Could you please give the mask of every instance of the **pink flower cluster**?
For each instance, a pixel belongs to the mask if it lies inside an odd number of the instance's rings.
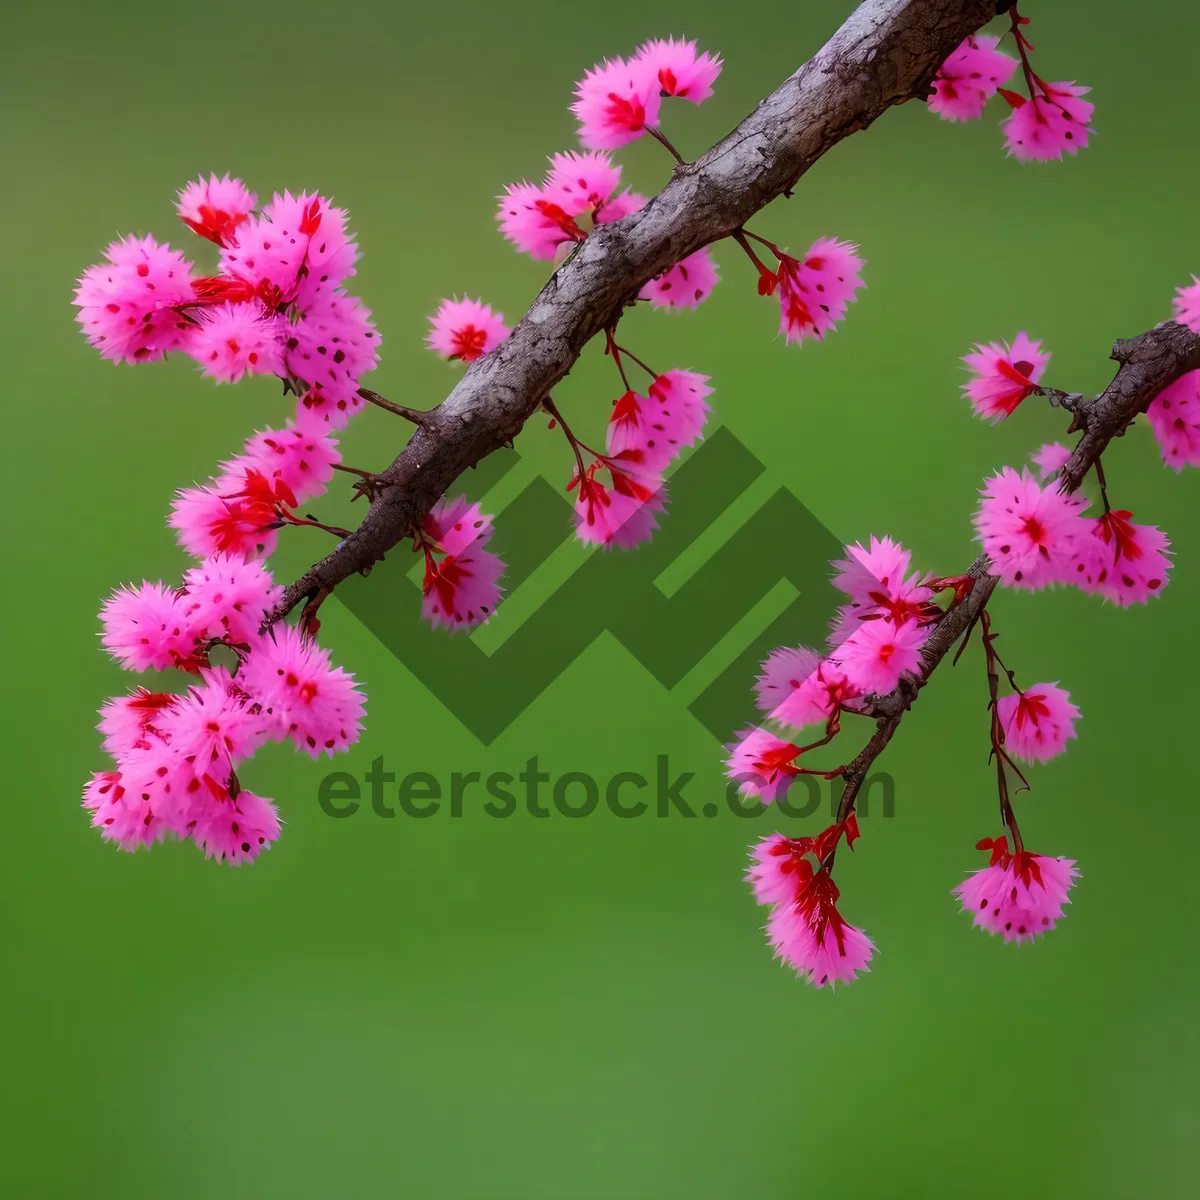
[[[663,97],[679,97],[698,105],[713,94],[712,86],[723,67],[719,57],[698,53],[694,42],[671,39],[645,42],[629,60],[619,58],[608,60],[588,71],[575,89],[576,101],[570,106],[579,123],[580,144],[594,150],[616,149],[635,140],[657,124]]]
[[[815,987],[852,981],[865,970],[876,948],[863,931],[847,923],[838,910],[839,891],[825,866],[842,835],[850,847],[858,836],[858,824],[852,813],[847,822],[829,827],[815,838],[789,839],[777,833],[762,839],[751,851],[752,865],[747,874],[758,903],[771,906],[766,931],[777,956]]]
[[[161,841],[167,832],[192,840],[209,856],[237,865],[252,860],[279,836],[280,826],[274,803],[242,788],[237,770],[266,742],[288,740],[314,758],[348,748],[361,732],[365,698],[348,675],[297,628],[281,625],[260,634],[263,617],[283,592],[258,562],[218,554],[186,572],[180,589],[149,582],[115,591],[102,610],[103,644],[121,666],[133,671],[182,669],[197,678],[182,692],[141,689],[109,699],[100,710],[104,747],[114,760],[112,769],[95,774],[85,789],[83,803],[103,836],[129,851]],[[236,660],[236,673],[211,665],[210,652],[219,644]]]
[[[949,121],[966,121],[981,117],[988,100],[998,93],[1013,110],[1003,125],[1006,152],[1020,161],[1060,160],[1065,152],[1073,154],[1087,147],[1094,105],[1081,98],[1091,90],[1071,82],[1046,83],[1033,70],[1029,56],[1033,48],[1021,29],[1029,20],[1017,15],[1014,7],[1011,31],[1018,53],[1029,95],[1022,95],[1004,88],[1019,63],[998,50],[999,37],[970,35],[939,68],[928,103],[929,109]]]
[[[911,553],[889,538],[871,538],[867,547],[857,544],[845,547],[846,558],[834,563],[833,585],[848,598],[835,614],[825,655],[804,647],[776,649],[761,665],[756,687],[757,706],[765,719],[793,735],[810,726],[820,725],[835,731],[842,711],[859,711],[867,697],[893,692],[904,676],[920,676],[922,666],[921,651],[929,637],[929,624],[943,611],[934,601],[936,587],[949,586],[911,571]],[[740,731],[737,741],[727,748],[726,773],[744,795],[757,796],[766,804],[784,794],[801,769],[796,763],[806,748],[759,727]]]
[[[1006,467],[986,482],[974,520],[983,548],[992,560],[994,571],[1006,586],[1033,591],[1055,584],[1072,584],[1091,594],[1098,594],[1123,607],[1147,601],[1166,586],[1171,565],[1167,555],[1168,539],[1157,527],[1131,524],[1131,512],[1111,509],[1098,517],[1087,517],[1088,501],[1075,494],[1064,494],[1052,484],[1040,485],[1029,471]]]
[[[190,229],[221,246],[218,274],[199,277],[183,254],[148,237],[130,237],[109,246],[105,262],[84,272],[76,293],[77,318],[95,349],[114,362],[148,362],[175,350],[192,358],[207,376],[231,384],[246,375],[273,374],[285,379],[301,397],[300,413],[337,430],[363,405],[358,395],[359,379],[376,366],[379,337],[367,310],[341,287],[353,273],[358,249],[346,230],[346,214],[318,195],[277,193],[258,216],[251,212],[257,199],[239,180],[213,178],[189,185],[181,195],[177,210]]]
[[[451,501],[444,498],[435,505],[423,522],[420,540],[425,559],[423,615],[436,627],[443,626],[453,633],[487,623],[503,593],[497,582],[505,569],[503,561],[486,548],[493,532],[492,517],[481,512],[480,507],[461,496]]]
[[[707,377],[688,370],[674,369],[654,377],[644,396],[629,389],[615,403],[607,426],[605,453],[591,452],[595,461],[581,471],[582,455],[588,448],[577,444],[581,456],[567,488],[578,493],[575,501],[576,533],[580,540],[606,548],[632,548],[652,534],[666,503],[665,471],[682,452],[701,438],[710,408],[705,399],[712,394]]]
[[[1020,692],[999,698],[997,708],[1004,736],[1005,749],[1026,762],[1043,762],[1065,751],[1067,741],[1076,737],[1074,723],[1081,715],[1078,708],[1070,702],[1070,694],[1056,684],[1038,683]]]
[[[1010,416],[1025,399],[1034,393],[1050,360],[1050,353],[1042,351],[1042,343],[1030,339],[1026,333],[1020,331],[1011,345],[1001,341],[975,345],[975,350],[962,359],[974,376],[961,386],[965,396],[970,400],[976,414],[996,422]]]
[[[982,839],[976,848],[990,853],[989,865],[973,874],[953,891],[962,904],[962,911],[971,913],[974,926],[1002,936],[1005,942],[1027,942],[1053,929],[1070,901],[1068,894],[1079,874],[1073,860],[1045,856],[1022,850],[1009,853],[1007,836],[996,839]]]

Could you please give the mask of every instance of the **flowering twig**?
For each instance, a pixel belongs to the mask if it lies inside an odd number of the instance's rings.
[[[1178,323],[1165,322],[1138,337],[1115,342],[1112,356],[1120,365],[1115,378],[1098,398],[1078,404],[1074,424],[1085,432],[1060,474],[1062,492],[1077,492],[1111,440],[1121,435],[1133,420],[1145,410],[1162,389],[1189,371],[1200,369],[1200,337]],[[985,608],[999,580],[989,573],[991,563],[986,555],[980,555],[966,573],[977,582],[962,602],[952,607],[939,623],[922,651],[923,666],[919,679],[903,680],[894,692],[876,701],[877,727],[870,740],[841,773],[845,783],[838,816],[840,824],[854,811],[855,798],[879,755],[886,749],[906,712],[947,654],[978,622],[982,622],[985,642],[991,655]],[[1007,821],[1018,850],[1021,843],[1014,824]],[[1002,793],[1002,805],[1008,804]]]
[[[575,362],[588,340],[610,326],[646,283],[694,251],[733,234],[770,201],[787,193],[822,155],[852,133],[866,128],[893,105],[927,96],[934,73],[952,50],[996,15],[995,0],[865,0],[820,51],[768,97],[734,131],[694,162],[679,165],[666,187],[639,212],[590,232],[572,259],[557,270],[503,345],[472,364],[445,402],[423,414],[412,439],[380,477],[379,488],[359,529],[288,587],[268,618],[276,621],[306,597],[367,569],[406,537],[465,470],[510,441]]]

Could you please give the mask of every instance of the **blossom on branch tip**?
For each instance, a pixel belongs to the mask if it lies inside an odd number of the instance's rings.
[[[826,870],[816,872],[797,900],[776,905],[771,912],[766,929],[776,955],[817,988],[838,982],[851,983],[860,972],[866,971],[875,949],[865,932],[847,923],[835,906],[840,893]]]
[[[753,886],[757,903],[765,905],[795,902],[811,880],[814,872],[813,865],[807,856],[812,848],[803,841],[788,838],[776,832],[760,840],[751,850],[752,864],[745,877]]]
[[[423,616],[435,627],[444,626],[454,632],[475,627],[489,620],[503,593],[497,581],[505,570],[505,563],[486,547],[493,531],[492,518],[481,512],[478,504],[470,504],[464,496],[451,500],[444,498],[435,505],[423,522],[421,544],[425,557]]]
[[[712,85],[720,74],[723,64],[721,58],[706,52],[698,55],[695,41],[671,38],[650,40],[638,48],[631,63],[644,69],[658,82],[662,95],[686,99],[698,105],[713,94]]]
[[[665,272],[649,281],[639,293],[639,298],[650,301],[655,308],[689,309],[694,310],[709,296],[719,280],[717,265],[713,260],[708,247],[704,247],[674,264]]]
[[[1174,318],[1177,322],[1186,326],[1195,333],[1200,334],[1200,277],[1193,276],[1193,284],[1178,288],[1176,296],[1172,301]]]
[[[642,63],[618,58],[605,61],[589,70],[577,85],[571,109],[579,124],[579,140],[584,147],[597,150],[614,149],[639,138],[648,127],[657,125],[662,91],[659,77]]]
[[[1094,111],[1094,104],[1080,98],[1092,89],[1070,82],[1044,84],[1044,94],[1030,99],[1005,90],[1001,93],[1014,109],[1003,125],[1006,149],[1009,155],[1022,162],[1060,160],[1065,152],[1073,154],[1087,147],[1089,134],[1094,132],[1088,124]]]
[[[1026,851],[1009,854],[1007,837],[982,840],[976,848],[992,852],[990,864],[970,876],[952,892],[960,900],[962,911],[971,913],[975,926],[1002,936],[1005,942],[1027,942],[1053,929],[1070,901],[1068,894],[1079,874],[1073,860],[1045,856]]]
[[[430,330],[426,337],[426,346],[439,355],[469,363],[488,353],[507,337],[510,331],[501,313],[494,313],[490,306],[464,296],[461,300],[443,299],[436,312],[429,318]]]
[[[1071,703],[1069,693],[1052,683],[1040,683],[1024,689],[1021,693],[1000,697],[997,702],[997,712],[1004,734],[1005,748],[1014,756],[1027,762],[1045,762],[1063,752],[1067,741],[1076,737],[1074,723],[1081,715],[1079,709]]]
[[[1159,446],[1164,464],[1172,467],[1178,472],[1186,466],[1200,466],[1200,369],[1185,374],[1160,392],[1149,405],[1146,415]]]
[[[586,151],[582,153],[568,151],[550,156],[550,167],[543,184],[544,195],[572,216],[595,213],[613,196],[620,184],[621,169],[604,151]]]
[[[724,747],[729,752],[725,762],[726,776],[737,784],[740,795],[759,798],[764,806],[786,794],[798,772],[794,764],[801,748],[763,729],[752,727],[741,731],[736,735],[739,740]]]
[[[1006,586],[1034,591],[1055,582],[1070,581],[1077,549],[1088,532],[1088,524],[1081,514],[1087,503],[1078,496],[1062,494],[1052,484],[1042,489],[1027,469],[1021,473],[1007,466],[986,481],[974,522],[985,551],[992,560],[995,571]]]
[[[971,35],[941,65],[933,81],[933,91],[927,102],[929,109],[944,119],[952,121],[965,121],[981,117],[986,103],[1011,76],[1018,61],[996,49],[1000,38],[986,35]]]
[[[970,400],[977,415],[999,421],[1012,414],[1020,403],[1034,392],[1051,357],[1050,353],[1041,351],[1041,342],[1032,340],[1023,332],[1019,332],[1011,345],[1001,341],[975,345],[975,351],[962,359],[974,376],[961,386],[964,395]]]
[[[665,509],[667,495],[665,482],[659,474],[627,452],[621,459],[600,460],[587,467],[581,478],[576,468],[568,485],[568,491],[579,490],[574,507],[576,537],[583,542],[597,545],[604,549],[631,549],[651,537],[658,525],[656,516]],[[607,486],[597,476],[605,470],[611,479]]]
[[[1130,520],[1133,514],[1127,510],[1112,510],[1097,518],[1083,521],[1084,532],[1080,538],[1068,580],[1084,591],[1101,595],[1121,607],[1142,603],[1159,594],[1167,584],[1171,563],[1168,553],[1169,540],[1158,527],[1133,524]]]
[[[780,331],[789,344],[809,337],[819,340],[846,316],[847,305],[856,299],[855,292],[865,286],[859,272],[866,262],[854,253],[859,247],[835,239],[821,238],[812,244],[802,261],[778,251],[779,267],[777,278],[781,313]]]
[[[229,176],[217,177],[214,173],[206,180],[202,178],[189,184],[180,192],[177,208],[180,218],[194,233],[223,247],[231,243],[237,228],[251,213],[257,202],[256,194],[248,190],[241,180]]]

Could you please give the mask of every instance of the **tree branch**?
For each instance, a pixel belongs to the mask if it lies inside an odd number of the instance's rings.
[[[302,600],[369,568],[414,529],[460,474],[514,438],[553,387],[566,375],[591,337],[613,324],[646,282],[695,250],[732,234],[773,199],[786,194],[819,158],[848,135],[866,128],[891,106],[926,96],[937,68],[964,39],[987,23],[997,12],[996,0],[865,0],[819,52],[765,100],[735,130],[695,162],[679,164],[667,186],[638,213],[592,231],[568,263],[556,270],[507,341],[474,363],[444,403],[426,413],[408,444],[382,474],[362,525],[289,587],[267,620],[278,620]]]
[[[1200,337],[1176,322],[1165,322],[1138,337],[1116,341],[1111,357],[1120,364],[1114,379],[1100,396],[1074,405],[1071,431],[1083,430],[1083,435],[1059,476],[1061,492],[1075,493],[1114,437],[1121,436],[1139,414],[1143,414],[1157,393],[1187,372],[1200,369]],[[868,743],[843,772],[845,783],[838,819],[845,821],[876,758],[886,748],[904,715],[948,652],[979,618],[1000,580],[989,574],[990,560],[981,554],[967,572],[976,582],[971,592],[941,620],[922,651],[924,663],[921,679],[906,680],[893,692],[874,703],[878,727]]]

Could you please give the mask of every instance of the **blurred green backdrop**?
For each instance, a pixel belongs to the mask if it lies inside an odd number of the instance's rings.
[[[868,818],[858,852],[839,867],[847,911],[882,947],[871,974],[838,992],[809,990],[772,961],[742,875],[746,843],[788,821],[556,819],[461,817],[329,820],[315,802],[323,768],[282,750],[255,760],[251,786],[279,798],[288,825],[275,851],[241,872],[206,863],[189,844],[126,857],[103,844],[77,806],[80,784],[101,762],[93,709],[130,681],[98,651],[95,612],[110,587],[132,578],[176,578],[185,562],[162,522],[171,495],[285,410],[266,380],[218,390],[181,362],[115,370],[90,351],[72,324],[72,281],[114,235],[137,230],[183,243],[173,192],[201,171],[234,171],[259,190],[319,188],[349,207],[365,253],[356,282],[385,337],[377,389],[420,408],[442,399],[456,374],[422,349],[425,316],[443,295],[469,291],[517,317],[545,275],[494,233],[492,196],[574,140],[566,103],[582,69],[649,36],[686,32],[728,59],[713,101],[669,108],[669,133],[686,152],[705,148],[824,41],[850,0],[787,6],[616,0],[600,9],[488,4],[78,4],[49,0],[8,11],[0,64],[7,389],[5,457],[8,835],[0,845],[4,899],[4,1137],[0,1189],[12,1196],[788,1197],[1190,1196],[1197,1166],[1194,684],[1200,569],[1199,479],[1165,472],[1143,428],[1107,456],[1116,499],[1171,533],[1178,558],[1171,588],[1147,610],[1118,611],[1069,592],[996,599],[1005,655],[1026,680],[1062,679],[1085,711],[1080,738],[1065,758],[1038,770],[1021,819],[1037,849],[1077,857],[1085,874],[1067,921],[1045,942],[1017,952],[973,931],[948,896],[993,824],[981,665],[973,658],[929,689],[882,764],[897,780],[895,820]],[[1052,383],[1092,391],[1108,381],[1107,345],[1166,316],[1173,288],[1199,267],[1193,64],[1200,10],[1188,3],[1030,3],[1039,69],[1095,86],[1097,138],[1079,159],[1040,168],[1004,160],[996,108],[971,126],[949,126],[910,104],[836,150],[755,227],[795,249],[827,232],[862,243],[870,288],[827,344],[786,348],[744,262],[720,246],[725,282],[697,315],[632,314],[627,339],[652,358],[713,375],[720,418],[842,538],[892,531],[929,567],[948,574],[971,560],[969,513],[982,475],[1060,433],[1056,415],[1033,405],[996,431],[967,415],[956,360],[975,341],[1029,330],[1053,349]],[[340,606],[331,603],[322,636],[370,686],[369,731],[343,769],[515,771],[534,753],[547,771],[653,772],[656,754],[697,773],[688,796],[718,795],[718,747],[685,707],[706,676],[668,694],[607,635],[488,748],[482,746]],[[598,426],[613,383],[592,351],[558,394],[581,424]],[[347,462],[383,465],[406,432],[372,410],[345,435]],[[650,192],[665,178],[657,146],[623,153],[627,182]],[[557,483],[567,472],[562,446],[539,426],[520,446]],[[320,532],[298,529],[274,561],[287,577],[324,548]],[[483,638],[503,640],[505,610]]]

